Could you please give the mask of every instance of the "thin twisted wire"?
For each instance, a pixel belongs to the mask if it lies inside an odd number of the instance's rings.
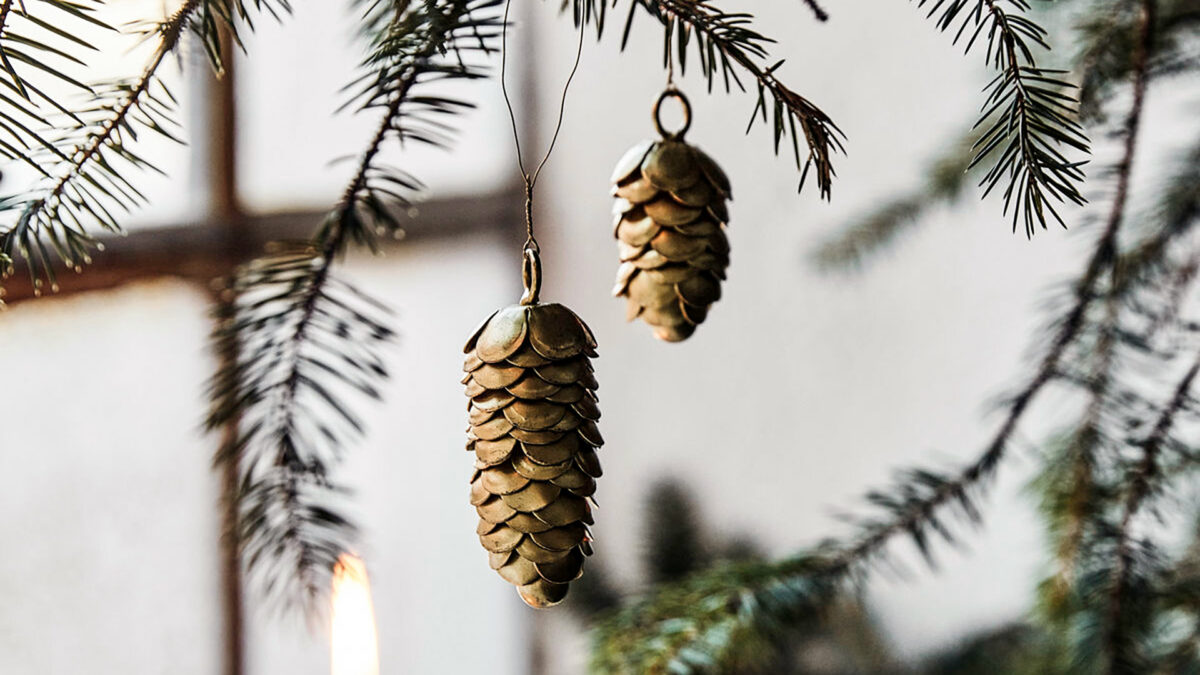
[[[573,65],[561,95],[557,122],[553,136],[545,154],[531,175],[525,167],[516,117],[509,94],[506,80],[508,47],[507,40],[510,23],[509,19],[512,0],[506,0],[502,30],[501,86],[504,99],[509,114],[516,152],[518,165],[525,187],[525,215],[527,239],[523,247],[538,252],[539,248],[534,235],[532,204],[533,189],[542,170],[553,152],[563,124],[565,113],[565,106],[570,86],[579,68],[582,53],[584,32],[583,26],[579,26],[579,38]]]

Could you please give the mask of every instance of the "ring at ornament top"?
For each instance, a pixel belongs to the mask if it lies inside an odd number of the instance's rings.
[[[657,99],[653,107],[653,118],[656,129],[665,139],[680,140],[689,129],[691,124],[691,107],[688,98],[678,89],[671,87],[663,91]],[[664,127],[660,118],[661,105],[667,98],[675,98],[680,102],[683,112],[683,126],[675,132],[668,132]]]

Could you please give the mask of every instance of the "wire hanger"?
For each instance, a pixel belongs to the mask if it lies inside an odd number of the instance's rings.
[[[542,170],[553,152],[563,124],[568,91],[580,65],[584,34],[583,26],[579,27],[579,38],[573,65],[562,92],[555,131],[546,152],[531,174],[525,167],[516,117],[509,94],[506,81],[508,46],[507,40],[510,23],[509,19],[512,0],[506,0],[502,31],[501,88],[511,123],[518,165],[525,189],[525,219],[527,238],[523,246],[523,277],[525,294],[521,301],[522,305],[537,303],[540,289],[541,262],[539,257],[540,249],[534,234],[533,219],[533,191]]]

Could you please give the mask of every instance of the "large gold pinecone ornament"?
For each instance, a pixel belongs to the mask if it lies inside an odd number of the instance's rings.
[[[663,139],[643,142],[632,148],[620,159],[612,176],[615,220],[614,224],[621,262],[613,294],[627,299],[627,320],[640,318],[653,327],[656,338],[676,343],[690,336],[707,315],[710,306],[719,299],[729,260],[730,245],[723,231],[728,221],[727,201],[732,197],[728,177],[706,153],[682,140],[690,124],[690,105],[679,91],[670,88],[660,96],[654,107],[654,122]],[[665,131],[659,119],[660,104],[670,96],[683,103],[685,119],[683,128],[673,133]]]
[[[521,598],[532,607],[545,609],[564,600],[570,582],[581,576],[585,556],[592,554],[588,525],[593,523],[590,500],[602,471],[595,451],[603,442],[596,425],[600,415],[595,391],[598,387],[589,358],[596,356],[594,335],[577,315],[563,305],[537,303],[536,292],[527,292],[521,304],[503,308],[489,317],[467,342],[464,381],[469,402],[468,450],[475,451],[475,470],[471,479],[470,499],[481,519],[476,534],[489,555],[490,566],[517,588]]]

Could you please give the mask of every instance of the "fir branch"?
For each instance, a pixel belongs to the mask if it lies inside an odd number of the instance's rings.
[[[1061,457],[1049,457],[1047,468],[1037,481],[1042,489],[1042,504],[1050,523],[1050,531],[1054,539],[1054,560],[1057,567],[1054,575],[1042,583],[1042,610],[1051,623],[1060,625],[1070,614],[1074,589],[1079,577],[1079,565],[1086,540],[1096,529],[1103,489],[1098,485],[1099,454],[1112,443],[1104,425],[1112,398],[1111,393],[1116,377],[1115,367],[1118,345],[1118,325],[1120,306],[1116,295],[1110,291],[1104,298],[1104,318],[1095,329],[1098,334],[1093,344],[1081,350],[1091,362],[1091,373],[1085,378],[1078,378],[1089,396],[1082,419],[1063,449]]]
[[[241,477],[239,532],[243,557],[266,597],[319,614],[337,556],[354,547],[357,532],[339,501],[345,491],[330,477],[349,443],[363,436],[363,426],[345,396],[352,392],[379,399],[379,387],[388,376],[379,350],[394,335],[382,305],[331,276],[332,267],[352,242],[375,248],[379,234],[401,232],[397,211],[406,212],[420,186],[414,177],[380,164],[379,153],[389,141],[443,144],[446,116],[470,107],[466,102],[419,92],[420,85],[450,79],[475,79],[483,75],[463,59],[473,51],[489,51],[499,23],[493,11],[499,0],[395,0],[369,3],[362,22],[379,28],[350,102],[362,110],[379,110],[381,119],[342,197],[311,241],[299,249],[257,260],[239,273],[232,287],[237,309],[235,320],[227,321],[216,337],[218,343],[234,344],[239,363],[215,376],[210,389],[214,405],[208,421],[209,428],[238,423],[239,437],[219,453],[218,462],[235,462]]]
[[[1106,624],[1105,642],[1108,671],[1111,675],[1135,672],[1129,668],[1131,662],[1129,633],[1131,629],[1125,609],[1132,586],[1131,576],[1134,563],[1133,545],[1130,534],[1133,521],[1146,501],[1150,497],[1161,474],[1160,453],[1179,414],[1189,402],[1191,388],[1200,368],[1200,355],[1176,386],[1171,398],[1163,408],[1147,438],[1140,443],[1142,456],[1131,477],[1121,519],[1115,533],[1114,570]]]
[[[207,424],[211,430],[236,422],[239,432],[218,450],[217,463],[235,462],[239,478],[237,535],[245,563],[267,597],[297,604],[314,613],[328,587],[328,572],[353,542],[355,527],[330,503],[342,490],[329,480],[330,468],[340,460],[343,445],[363,433],[362,421],[342,402],[347,392],[378,399],[378,386],[388,375],[378,349],[393,336],[387,310],[349,286],[328,277],[329,264],[317,248],[302,246],[251,262],[240,270],[224,298],[230,308],[214,330],[216,348],[239,357],[219,371],[210,383],[213,401]]]
[[[790,135],[795,162],[801,173],[799,187],[801,191],[810,169],[814,170],[819,193],[825,200],[830,198],[834,173],[832,155],[844,151],[841,131],[821,109],[788,87],[775,76],[784,63],[781,59],[768,66],[760,64],[759,60],[769,57],[766,46],[771,40],[749,28],[750,14],[724,12],[710,3],[687,0],[635,0],[665,26],[665,49],[670,51],[672,34],[677,36],[677,48],[681,72],[686,70],[687,47],[693,36],[701,69],[711,89],[718,75],[722,76],[727,92],[735,85],[740,89],[744,87],[733,66],[737,65],[756,81],[757,100],[746,131],[759,119],[771,125],[775,154],[780,152],[782,140]],[[801,135],[807,145],[808,153],[802,154],[800,148]],[[629,38],[627,30],[622,43]]]
[[[900,485],[893,491],[903,496],[897,499],[886,499],[882,493],[870,493],[871,501],[883,504],[891,514],[889,519],[868,521],[860,538],[840,556],[847,565],[871,559],[896,535],[908,533],[922,551],[926,551],[928,527],[946,534],[936,514],[945,505],[956,504],[972,519],[977,518],[971,491],[976,485],[990,477],[1005,456],[1019,424],[1035,398],[1060,375],[1060,367],[1067,352],[1086,326],[1087,313],[1097,296],[1096,287],[1103,273],[1111,268],[1116,258],[1117,235],[1123,222],[1144,97],[1144,79],[1136,78],[1134,88],[1142,93],[1136,95],[1124,128],[1125,140],[1124,153],[1116,168],[1117,182],[1114,198],[1102,232],[1094,247],[1084,272],[1075,284],[1072,303],[1060,320],[1049,348],[1043,356],[1032,378],[1008,400],[1004,420],[980,456],[954,476],[918,470],[902,476]]]
[[[820,593],[792,593],[779,601],[783,603],[775,609],[786,613],[816,611],[831,589],[861,575],[883,557],[887,545],[899,536],[908,536],[926,559],[932,563],[931,542],[934,536],[953,541],[954,535],[942,512],[950,508],[969,521],[978,522],[982,516],[976,502],[984,482],[990,479],[1006,456],[1019,424],[1037,396],[1062,374],[1062,365],[1067,353],[1088,326],[1087,314],[1096,298],[1096,287],[1104,271],[1110,271],[1115,257],[1116,236],[1123,218],[1110,215],[1081,277],[1074,286],[1073,301],[1059,321],[1053,338],[1031,379],[1008,400],[1004,420],[980,456],[955,474],[916,469],[903,472],[891,488],[869,492],[866,500],[884,512],[882,516],[858,520],[858,534],[848,540],[827,543],[816,552],[763,567],[755,572],[762,583],[797,589],[820,589]],[[754,634],[760,618],[755,612],[740,616],[733,608],[719,609],[721,600],[732,596],[711,593],[701,598],[686,596],[693,607],[712,613],[697,625],[696,613],[674,598],[684,590],[672,588],[661,591],[598,633],[593,663],[609,665],[610,654],[632,653],[633,663],[671,664],[676,670],[658,672],[701,672],[706,663],[718,663],[735,641],[727,636]],[[615,641],[619,628],[645,640],[654,650],[651,654],[631,652],[632,646]],[[722,590],[736,594],[748,591],[756,599],[760,585],[748,590],[733,580]],[[1118,192],[1128,189],[1129,163],[1122,163],[1118,178]],[[1113,210],[1124,209],[1124,200],[1114,200]],[[646,634],[647,624],[657,632]],[[632,668],[620,672],[642,672]],[[1126,144],[1129,153],[1135,145]]]
[[[76,124],[56,144],[41,143],[41,153],[26,156],[44,176],[44,182],[28,192],[0,197],[0,212],[14,213],[14,222],[0,229],[0,278],[12,275],[16,257],[24,260],[37,294],[47,285],[57,291],[53,257],[78,273],[91,259],[91,251],[104,249],[88,231],[95,227],[114,232],[121,232],[120,215],[149,201],[126,174],[130,170],[160,171],[133,148],[141,130],[153,131],[179,143],[174,118],[176,100],[157,72],[169,54],[176,53],[187,30],[196,30],[219,65],[219,52],[213,52],[211,44],[219,44],[219,26],[210,20],[215,14],[228,17],[227,26],[236,34],[238,20],[249,17],[241,0],[186,0],[170,17],[141,29],[142,39],[154,39],[153,51],[137,77],[88,87],[70,80],[92,93],[91,105],[83,111],[70,111],[26,82],[22,88],[38,94]],[[11,13],[26,18],[83,48],[92,48],[86,42],[19,9]],[[108,27],[90,15],[86,7],[55,1],[52,5],[99,26]],[[255,7],[270,7],[269,0],[255,0]],[[65,78],[44,66],[40,70]],[[236,2],[237,12],[228,10]]]
[[[1075,60],[1079,84],[1080,113],[1084,119],[1093,122],[1106,122],[1107,104],[1119,85],[1129,80],[1133,71],[1139,20],[1139,5],[1135,2],[1117,2],[1106,6],[1104,11],[1090,11],[1077,28],[1081,45]],[[1200,11],[1192,0],[1163,0],[1159,4],[1153,28],[1155,49],[1148,65],[1148,78],[1153,79],[1194,72],[1200,65],[1197,55],[1197,29],[1200,25]]]
[[[89,250],[97,244],[86,231],[85,218],[90,217],[103,228],[120,232],[120,225],[109,209],[129,209],[146,199],[127,178],[117,171],[115,160],[120,159],[134,168],[155,168],[130,149],[129,144],[137,136],[135,125],[144,125],[166,134],[174,100],[157,77],[157,72],[167,55],[176,49],[189,19],[203,0],[187,0],[172,16],[149,31],[157,37],[157,45],[138,78],[128,83],[116,83],[96,92],[93,108],[84,114],[96,119],[81,125],[82,136],[46,175],[53,176],[45,187],[25,195],[11,195],[0,199],[0,211],[17,211],[16,222],[0,233],[0,249],[11,259],[15,251],[28,264],[30,276],[38,292],[47,283],[56,291],[55,275],[51,261],[51,250],[69,267],[76,269],[90,261]],[[14,271],[10,265],[0,272],[6,277]]]
[[[1117,237],[1124,221],[1133,157],[1136,150],[1145,85],[1143,66],[1134,77],[1135,99],[1123,129],[1125,140],[1122,157],[1116,167],[1115,197],[1081,276],[1074,283],[1071,302],[1057,322],[1048,347],[1031,378],[1005,403],[1005,418],[981,454],[957,473],[947,473],[918,469],[903,472],[891,489],[869,492],[866,500],[883,511],[883,515],[859,520],[857,534],[846,540],[826,543],[815,555],[805,555],[758,570],[759,578],[773,584],[796,584],[799,589],[833,589],[849,578],[860,576],[884,555],[887,545],[899,536],[907,536],[930,562],[932,537],[955,538],[942,512],[951,507],[970,522],[982,519],[976,498],[1006,456],[1022,418],[1042,391],[1063,375],[1066,355],[1089,326],[1088,313],[1099,295],[1096,288],[1107,271],[1111,276],[1117,255]],[[656,664],[671,664],[679,672],[695,672],[699,667],[678,655],[697,655],[699,665],[719,663],[731,643],[726,637],[755,629],[754,615],[742,617],[719,603],[729,595],[688,596],[689,606],[672,600],[682,588],[662,591],[598,634],[594,659],[605,659],[633,648],[617,641],[618,627],[644,639],[655,651]],[[820,606],[819,600],[826,594],[792,594],[782,607],[789,611],[808,611]],[[695,624],[696,611],[687,606],[713,614],[701,624]],[[722,590],[727,593],[740,592],[741,584],[732,580]],[[657,632],[645,634],[647,621]],[[645,654],[634,663],[644,663]]]
[[[95,8],[88,4],[78,4],[61,0],[47,0],[38,7],[48,13],[50,20],[28,13],[22,3],[2,0],[0,4],[0,86],[8,93],[0,92],[0,157],[23,162],[45,176],[45,169],[34,158],[34,151],[44,151],[65,160],[60,150],[39,130],[52,126],[43,113],[42,106],[55,108],[70,119],[70,113],[31,82],[21,71],[66,83],[70,89],[90,93],[88,87],[66,72],[65,68],[84,64],[80,57],[96,49],[93,45],[75,34],[82,27],[96,27],[109,31],[115,30],[94,16]],[[55,40],[66,41],[63,49],[49,44]],[[67,49],[79,50],[80,54],[70,53]]]
[[[1126,296],[1137,289],[1156,282],[1169,268],[1170,252],[1174,244],[1184,239],[1200,220],[1200,143],[1196,143],[1176,160],[1175,170],[1153,192],[1159,196],[1154,207],[1139,220],[1154,224],[1153,230],[1122,254],[1117,264],[1117,278],[1115,292]]]
[[[987,35],[986,61],[999,73],[989,84],[976,128],[983,129],[971,167],[992,159],[991,166],[980,182],[985,196],[1004,183],[1004,214],[1012,212],[1014,232],[1019,222],[1023,223],[1026,235],[1031,237],[1039,225],[1045,230],[1048,216],[1065,226],[1053,203],[1085,203],[1079,189],[1084,179],[1081,161],[1071,161],[1061,151],[1065,147],[1086,155],[1089,151],[1088,141],[1078,121],[1075,100],[1064,92],[1073,86],[1061,78],[1062,72],[1038,67],[1032,46],[1050,49],[1045,29],[1021,14],[1030,8],[1026,0],[1007,0],[1013,11],[1006,10],[999,0],[976,0],[972,2],[935,2],[929,13],[940,30],[955,29],[954,43],[967,36],[965,51],[969,52],[983,33]],[[926,7],[932,0],[917,0],[918,7]]]
[[[770,57],[767,47],[773,40],[751,28],[752,14],[724,11],[711,2],[687,0],[630,0],[622,35],[621,50],[627,47],[633,22],[641,10],[659,22],[664,28],[664,67],[670,68],[676,55],[681,71],[686,71],[690,46],[694,44],[700,67],[711,91],[719,78],[728,92],[747,89],[742,77],[749,76],[756,88],[756,105],[750,116],[747,133],[759,119],[772,127],[774,153],[779,154],[784,139],[790,136],[794,159],[801,174],[799,186],[801,190],[810,170],[815,172],[819,194],[826,199],[830,198],[834,173],[832,156],[844,152],[843,134],[830,117],[813,103],[784,84],[776,75],[785,62],[763,63]],[[607,2],[603,0],[570,0],[576,26],[593,22],[599,35],[603,30]],[[801,139],[808,150],[801,151]]]
[[[980,456],[955,476],[949,476],[920,472],[913,474],[914,482],[908,482],[901,488],[904,498],[888,505],[894,516],[889,520],[869,523],[860,540],[842,555],[849,562],[872,558],[895,535],[909,532],[924,551],[925,545],[923,535],[927,524],[939,525],[934,516],[943,505],[958,503],[969,514],[975,514],[970,489],[991,475],[1004,457],[1019,423],[1035,397],[1058,376],[1063,357],[1086,325],[1086,315],[1096,297],[1096,285],[1105,271],[1110,269],[1116,257],[1118,233],[1123,222],[1145,93],[1145,57],[1141,59],[1134,78],[1134,99],[1123,129],[1125,140],[1123,154],[1116,168],[1115,194],[1101,234],[1095,245],[1083,274],[1076,283],[1072,304],[1059,323],[1055,335],[1032,378],[1008,401],[1005,419]],[[1141,48],[1144,57],[1149,53],[1147,45]]]
[[[979,519],[972,492],[976,485],[991,477],[1006,455],[1020,422],[1034,400],[1060,373],[1060,366],[1068,350],[1085,327],[1087,312],[1095,298],[1094,289],[1101,274],[1113,261],[1116,235],[1121,220],[1112,218],[1096,245],[1082,278],[1077,282],[1072,305],[1060,321],[1055,335],[1031,379],[1008,400],[1004,420],[981,454],[958,473],[949,475],[922,470],[902,474],[898,485],[890,493],[902,495],[895,499],[880,491],[868,494],[869,501],[884,506],[891,518],[867,521],[858,540],[839,555],[842,565],[851,566],[875,557],[895,535],[908,534],[927,556],[929,528],[944,535],[948,533],[936,515],[942,507],[955,504],[972,520]]]
[[[827,563],[818,557],[802,556],[775,563],[743,563],[720,565],[674,584],[664,586],[648,597],[600,621],[593,630],[592,672],[627,675],[670,673],[737,672],[736,666],[754,660],[753,648],[828,605],[840,589],[823,573]]]
[[[1048,537],[1052,543],[1054,572],[1039,584],[1039,609],[1044,620],[1061,631],[1067,626],[1075,605],[1075,586],[1079,578],[1079,568],[1086,538],[1095,528],[1095,520],[1103,490],[1097,485],[1097,458],[1100,435],[1097,426],[1084,424],[1045,454],[1045,467],[1033,482],[1033,487],[1040,496],[1040,509],[1048,524]]]

